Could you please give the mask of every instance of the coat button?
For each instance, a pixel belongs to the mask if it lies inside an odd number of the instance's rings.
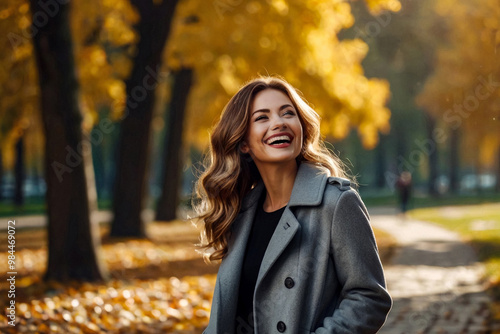
[[[280,321],[277,323],[277,327],[278,331],[282,333],[285,332],[286,328],[286,326],[284,322]]]
[[[295,284],[294,280],[290,277],[287,277],[284,282],[286,287],[289,289],[293,288]]]

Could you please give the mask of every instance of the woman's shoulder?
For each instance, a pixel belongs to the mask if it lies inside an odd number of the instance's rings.
[[[344,191],[351,189],[351,182],[346,178],[329,176],[327,180],[327,183],[331,185],[336,186],[339,190]]]
[[[349,182],[351,181],[346,178],[340,177],[331,177],[331,176],[327,178],[327,186],[325,187],[324,200],[325,205],[333,206],[337,206],[341,202],[362,202],[361,198],[358,192],[353,183]]]

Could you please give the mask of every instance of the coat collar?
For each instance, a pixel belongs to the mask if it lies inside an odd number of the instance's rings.
[[[294,183],[291,196],[288,207],[297,206],[314,206],[319,205],[322,201],[324,191],[328,177],[324,169],[311,163],[303,162],[299,166],[297,174]],[[264,189],[264,185],[261,179],[258,184],[251,190],[243,200],[241,207],[242,211],[246,211],[256,203]]]

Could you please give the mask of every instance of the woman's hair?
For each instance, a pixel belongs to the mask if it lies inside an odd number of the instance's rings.
[[[209,261],[222,259],[227,252],[227,246],[231,224],[239,213],[243,197],[255,186],[260,179],[260,175],[254,163],[248,154],[243,154],[240,150],[240,144],[245,138],[249,125],[252,103],[256,94],[266,89],[274,89],[282,92],[288,96],[296,110],[303,129],[303,146],[301,152],[297,158],[298,162],[308,162],[324,167],[326,173],[332,176],[347,177],[344,165],[339,158],[327,149],[320,135],[320,117],[288,82],[278,77],[259,77],[244,85],[230,100],[225,107],[218,122],[213,129],[210,139],[209,151],[205,163],[206,169],[199,178],[195,188],[195,195],[193,199],[193,206],[197,215],[198,221],[204,223],[201,237],[202,247],[205,251],[204,258]]]

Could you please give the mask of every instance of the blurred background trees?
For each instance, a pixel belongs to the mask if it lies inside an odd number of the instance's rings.
[[[284,77],[300,90],[322,117],[322,131],[332,150],[351,166],[352,173],[357,175],[365,196],[393,197],[395,180],[404,169],[412,173],[418,195],[466,194],[471,191],[500,191],[500,141],[498,135],[500,111],[498,50],[500,42],[499,12],[493,0],[463,1],[459,4],[446,0],[401,1],[387,0],[346,1],[340,0],[178,0],[174,1],[96,0],[76,3],[65,13],[71,44],[44,46],[42,36],[59,31],[51,22],[67,8],[54,1],[32,3],[7,0],[0,9],[1,42],[7,52],[0,54],[0,195],[5,207],[15,202],[19,213],[49,212],[49,228],[57,226],[55,234],[60,237],[65,226],[79,220],[88,236],[86,245],[92,245],[93,212],[98,208],[113,211],[111,236],[146,236],[145,224],[152,219],[169,221],[189,210],[189,196],[202,155],[207,145],[209,131],[227,101],[243,83],[259,74],[276,74]],[[43,70],[44,52],[52,58],[50,71]],[[66,79],[54,83],[48,73]],[[53,253],[77,243],[56,246]],[[65,124],[64,129],[53,130],[56,123]],[[62,182],[49,180],[58,175],[63,178]],[[62,60],[73,57],[73,66]],[[50,212],[67,215],[51,218]]]
[[[434,9],[441,20],[445,21],[447,26],[446,41],[437,48],[435,68],[416,101],[431,115],[440,121],[448,133],[450,157],[448,170],[450,182],[450,189],[456,192],[459,190],[459,177],[462,165],[470,166],[479,174],[496,171],[496,191],[500,189],[500,64],[498,60],[500,53],[500,9],[494,1],[486,1],[475,2],[467,1],[456,3],[443,0],[435,2]]]

